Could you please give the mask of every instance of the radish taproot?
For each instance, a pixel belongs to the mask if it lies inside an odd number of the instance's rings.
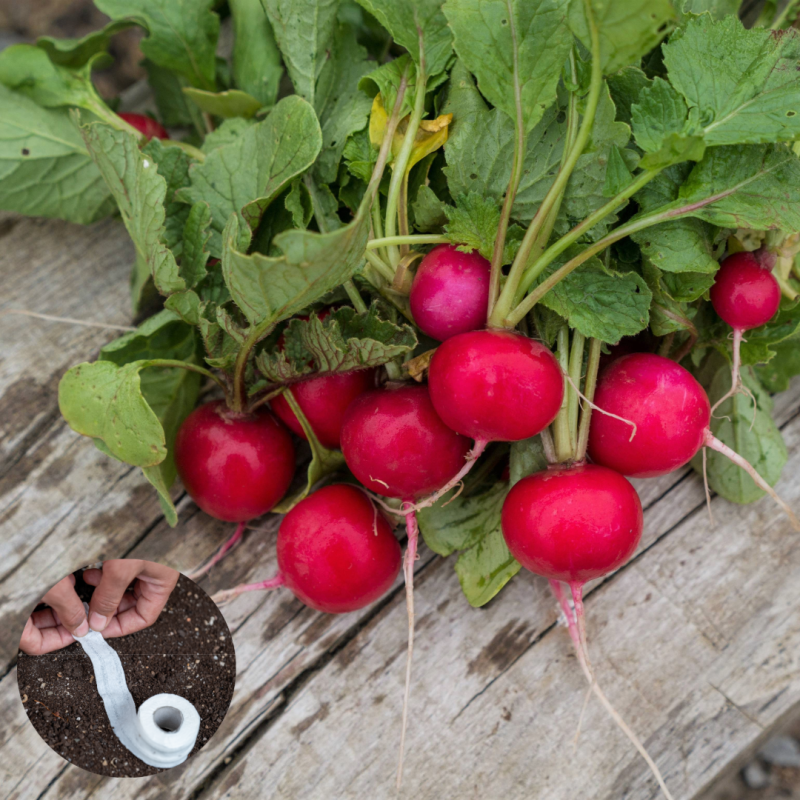
[[[239,523],[235,533],[200,572],[194,574],[199,576],[220,560],[242,537],[246,522],[270,511],[288,489],[295,471],[295,453],[290,434],[269,412],[262,410],[251,413],[237,413],[230,410],[222,400],[198,406],[183,422],[176,437],[174,453],[177,470],[187,492],[203,511],[220,520]]]
[[[410,292],[410,310],[416,324],[425,334],[442,342],[457,334],[484,328],[487,318],[487,306],[489,290],[490,263],[477,252],[462,252],[452,245],[439,245],[429,252],[420,262]]]
[[[578,463],[555,465],[520,480],[510,490],[502,509],[502,532],[511,554],[527,569],[548,579],[565,616],[577,657],[592,690],[647,763],[667,798],[672,799],[658,768],[636,735],[622,719],[597,684],[588,655],[583,599],[583,589],[586,582],[613,572],[629,560],[640,541],[643,528],[643,513],[640,500],[634,488],[622,475],[609,468],[592,464]],[[570,587],[574,605],[574,615],[565,597],[562,582]]]
[[[342,453],[349,468],[363,485],[378,494],[403,500],[402,511],[406,521],[408,541],[403,564],[409,625],[405,691],[398,775],[398,786],[401,778],[407,719],[414,637],[413,579],[419,534],[414,505],[414,501],[434,494],[444,486],[452,486],[454,480],[465,473],[478,457],[467,438],[456,433],[443,422],[435,410],[426,386],[391,387],[364,393],[351,404],[346,413],[341,436]]]
[[[291,392],[321,444],[328,449],[338,449],[345,412],[353,400],[374,385],[374,370],[367,369],[322,376],[303,380],[286,389],[286,392]],[[276,416],[293,432],[303,439],[307,438],[302,426],[287,400],[282,394],[271,401],[271,407]]]
[[[401,565],[401,549],[387,520],[361,489],[349,485],[337,484],[321,488],[292,508],[281,521],[277,542],[278,575],[270,580],[238,586],[218,593],[213,599],[217,602],[224,602],[246,591],[261,590],[285,586],[305,605],[326,613],[346,613],[365,607],[385,594],[394,582]]]
[[[169,139],[169,133],[158,121],[148,115],[136,113],[120,113],[118,116],[148,139],[156,138],[161,139]]]
[[[744,332],[764,325],[777,313],[781,299],[781,289],[771,270],[775,262],[775,256],[764,250],[753,252],[737,252],[726,258],[721,264],[709,293],[712,306],[716,312],[733,330],[731,388],[714,405],[712,412],[728,398],[742,391],[750,394],[743,385],[740,377],[741,347]]]
[[[711,408],[706,391],[687,370],[670,359],[658,355],[641,353],[624,356],[607,367],[599,377],[594,403],[608,414],[594,415],[589,434],[588,453],[593,462],[612,468],[629,477],[646,478],[666,474],[688,463],[703,446],[721,453],[747,472],[757,485],[774,499],[786,513],[795,528],[800,530],[800,523],[794,513],[748,462],[715,437],[710,430]],[[633,423],[637,426],[633,434],[630,425],[609,415],[609,412]]]

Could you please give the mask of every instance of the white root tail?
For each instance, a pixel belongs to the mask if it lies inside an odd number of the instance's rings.
[[[218,604],[223,604],[246,592],[252,591],[269,590],[283,586],[286,583],[284,577],[280,574],[272,578],[264,581],[248,584],[241,584],[230,589],[220,591],[212,596],[212,601]]]
[[[186,575],[190,580],[196,581],[210,570],[215,565],[225,557],[227,553],[239,543],[243,536],[247,523],[243,521],[238,524],[234,533],[219,549],[207,564],[195,571]]]
[[[401,787],[404,762],[404,757],[410,694],[415,622],[413,590],[414,572],[419,532],[415,513],[412,509],[406,515],[408,542],[403,567],[406,591],[406,601],[408,617],[408,642],[404,699],[403,703],[401,737],[396,782],[397,790]]]
[[[577,657],[591,690],[597,697],[607,712],[637,750],[647,764],[659,785],[666,800],[674,800],[657,766],[634,731],[628,726],[602,691],[597,683],[585,649],[585,633],[582,641],[580,627],[567,600],[562,587],[558,581],[550,580],[550,586],[557,600],[566,619],[569,631]],[[582,598],[579,592],[572,597],[576,604],[576,611],[582,608]],[[573,593],[576,585],[571,585]]]
[[[632,432],[629,441],[632,441],[637,432],[637,425],[632,421],[607,411],[595,404],[584,395],[575,384],[568,374],[564,373],[564,376],[581,400],[587,404],[593,410],[622,422],[632,427]]]
[[[723,454],[735,464],[747,472],[754,482],[775,501],[788,517],[795,530],[800,531],[800,521],[792,510],[749,462],[714,436],[709,429],[706,429],[704,442],[704,446]]]

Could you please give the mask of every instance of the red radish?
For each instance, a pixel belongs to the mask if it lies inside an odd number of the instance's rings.
[[[580,464],[569,467],[558,465],[522,479],[512,487],[503,505],[502,526],[504,537],[512,554],[527,569],[544,577],[574,584],[581,584],[617,569],[631,557],[641,537],[643,524],[642,506],[635,489],[623,476],[611,469],[593,464]]]
[[[148,139],[156,138],[161,139],[169,139],[169,133],[158,121],[147,115],[135,113],[121,113],[117,115]]]
[[[602,577],[623,565],[633,554],[641,538],[643,523],[642,506],[636,491],[626,479],[611,469],[596,465],[579,463],[574,465],[557,465],[522,479],[510,491],[502,508],[502,532],[512,555],[527,569],[548,579],[565,615],[579,662],[593,691],[648,764],[667,798],[671,796],[657,767],[635,734],[620,717],[597,684],[589,661],[582,595],[584,584],[591,579]],[[564,595],[562,581],[570,586],[575,608],[574,616]]]
[[[348,467],[363,485],[381,495],[402,499],[408,534],[408,543],[403,564],[409,625],[404,705],[397,782],[401,780],[407,719],[414,637],[413,579],[419,532],[412,502],[451,485],[465,474],[481,453],[470,450],[469,440],[447,427],[434,409],[426,386],[406,386],[366,392],[354,400],[346,412],[341,437],[342,450]]]
[[[714,404],[712,412],[724,401],[740,391],[747,391],[741,382],[740,373],[740,350],[744,332],[765,324],[777,313],[781,299],[781,289],[771,270],[775,262],[775,256],[765,251],[739,252],[731,255],[722,262],[709,293],[712,305],[717,313],[733,330],[733,355],[731,389]]]
[[[299,382],[286,390],[292,393],[311,427],[322,445],[330,449],[339,449],[341,432],[345,411],[354,399],[374,385],[374,370],[367,369],[311,378]],[[293,432],[305,440],[306,434],[288,402],[282,394],[271,401],[272,410]]]
[[[385,594],[394,582],[401,566],[401,550],[390,525],[363,491],[353,486],[340,484],[323,487],[297,504],[282,520],[277,541],[278,576],[267,581],[239,586],[215,595],[215,601],[222,602],[246,591],[275,588],[284,584],[304,605],[326,613],[345,613],[365,607]]]
[[[544,345],[518,333],[498,330],[484,330],[464,333],[446,340],[434,353],[429,370],[429,389],[434,408],[447,425],[457,432],[475,439],[477,446],[492,441],[517,441],[537,435],[554,420],[561,406],[564,393],[564,379],[556,358]]]
[[[747,472],[758,486],[773,497],[787,514],[796,528],[800,529],[800,524],[792,511],[749,463],[713,436],[709,427],[711,410],[708,398],[703,388],[687,370],[670,359],[653,354],[632,354],[621,358],[610,365],[599,377],[594,402],[601,409],[636,424],[635,436],[631,436],[631,426],[606,414],[593,416],[589,435],[588,454],[593,461],[631,477],[644,478],[666,474],[688,463],[704,445],[722,453]]]
[[[462,252],[452,245],[439,245],[429,252],[419,264],[410,293],[410,306],[412,315],[419,328],[432,338],[443,341],[457,334],[486,327],[491,263],[477,252],[468,253]]]
[[[649,329],[645,330],[633,336],[624,337],[615,345],[609,346],[609,353],[602,353],[600,357],[599,366],[599,371],[602,371],[606,366],[622,356],[640,352],[651,352],[654,348],[654,338]]]
[[[243,522],[268,512],[282,497],[290,485],[295,469],[294,449],[289,432],[267,411],[238,414],[229,410],[223,401],[215,401],[198,407],[183,422],[175,441],[175,460],[178,472],[186,490],[200,508],[217,519],[234,522]]]

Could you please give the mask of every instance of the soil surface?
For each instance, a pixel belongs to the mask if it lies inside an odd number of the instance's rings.
[[[158,620],[151,627],[125,637],[107,639],[108,643],[120,656],[129,689],[137,706],[153,695],[166,692],[180,695],[194,704],[201,718],[200,732],[189,758],[205,745],[221,724],[230,704],[236,676],[234,645],[224,618],[206,593],[185,576],[181,576]],[[29,720],[46,743],[66,760],[94,773],[115,777],[139,777],[165,771],[145,764],[124,747],[111,730],[104,706],[96,687],[92,663],[79,644],[75,643],[59,651],[40,656],[28,656],[20,651],[18,666],[18,686]],[[80,571],[76,573],[76,592],[86,602],[94,589],[83,582]]]

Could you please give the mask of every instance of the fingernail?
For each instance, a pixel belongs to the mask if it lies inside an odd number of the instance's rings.
[[[74,632],[73,631],[73,636],[77,638],[81,638],[86,635],[89,631],[89,623],[85,618]]]
[[[93,631],[102,632],[107,624],[107,617],[96,612],[92,612],[89,618],[89,626]]]

